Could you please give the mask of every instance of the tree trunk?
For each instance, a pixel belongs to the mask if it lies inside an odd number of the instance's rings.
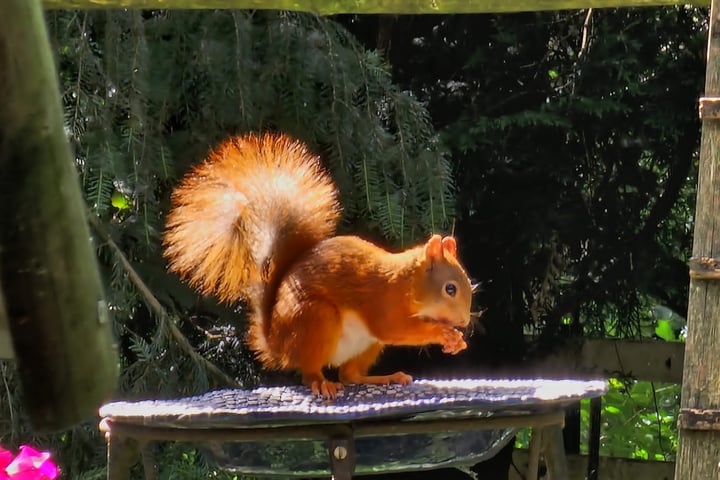
[[[711,419],[720,406],[720,282],[711,275],[704,275],[691,267],[691,275],[688,314],[688,331],[684,363],[681,411],[679,419],[679,443],[675,474],[676,479],[705,479],[718,478],[720,471],[720,431],[717,423],[697,421],[698,416],[688,415],[689,409],[706,411]],[[712,258],[720,255],[720,119],[704,114],[703,120],[693,252],[694,259]],[[720,97],[720,0],[712,0],[705,91],[705,97]]]
[[[24,394],[24,401],[34,427],[40,431],[63,429],[96,415],[98,406],[114,392],[118,373],[118,362],[100,279],[74,163],[64,130],[61,103],[54,64],[40,0],[4,0],[0,17],[0,176],[0,283],[3,289],[6,311]]]

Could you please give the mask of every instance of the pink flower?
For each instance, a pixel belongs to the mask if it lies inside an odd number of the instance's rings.
[[[6,468],[11,462],[14,456],[12,452],[1,447],[0,448],[0,480],[9,480],[9,477],[5,470]]]
[[[4,470],[7,465],[11,462],[14,456],[12,452],[1,447],[0,448],[0,469]]]
[[[59,473],[57,466],[51,461],[49,452],[40,452],[29,446],[22,445],[18,454],[13,460],[8,463],[4,463],[7,459],[6,450],[0,451],[0,468],[4,467],[0,472],[0,480],[53,480],[57,478]]]

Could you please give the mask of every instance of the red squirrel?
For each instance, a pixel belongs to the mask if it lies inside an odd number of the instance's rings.
[[[377,376],[366,375],[385,345],[423,346],[437,343],[445,353],[455,354],[468,347],[462,335],[471,320],[472,285],[457,257],[456,240],[450,236],[432,235],[426,243],[394,254],[356,236],[334,235],[341,213],[335,182],[323,169],[319,158],[302,143],[284,134],[241,135],[227,139],[209,154],[208,158],[189,172],[173,192],[163,242],[169,270],[176,273],[203,295],[212,295],[229,304],[243,299],[249,307],[249,345],[266,368],[298,370],[313,394],[333,399],[345,384],[411,384],[412,377],[403,372]],[[326,367],[338,367],[339,383],[327,380],[322,371]]]

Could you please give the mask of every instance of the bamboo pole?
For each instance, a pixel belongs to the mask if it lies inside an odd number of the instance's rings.
[[[681,4],[704,6],[709,5],[709,0],[693,0],[686,2],[679,2],[675,0],[337,0],[333,1],[323,0],[44,0],[44,6],[51,9],[64,8],[132,8],[155,9],[220,9],[224,8],[285,10],[302,11],[325,15],[346,13],[369,14],[379,13],[390,14],[431,14],[454,13],[498,13],[596,8],[641,7]]]
[[[720,408],[720,283],[717,279],[691,276],[688,312],[688,334],[686,343],[680,418],[679,422],[679,443],[675,474],[675,479],[717,479],[720,475],[720,431],[688,414],[688,409],[703,409],[711,414]],[[711,258],[720,256],[720,120],[704,117],[702,131],[693,252],[694,258]],[[711,6],[705,90],[705,97],[720,97],[720,8],[720,0],[713,0]]]
[[[97,407],[114,392],[118,373],[118,363],[94,251],[92,247],[76,171],[64,130],[61,103],[52,54],[40,0],[3,0],[0,22],[0,180],[0,275],[8,321],[22,385],[25,405],[36,431],[61,430],[97,414]]]

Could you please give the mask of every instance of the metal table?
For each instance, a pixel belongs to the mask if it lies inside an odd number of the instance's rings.
[[[337,480],[351,479],[353,475],[419,470],[474,464],[493,456],[512,439],[519,428],[533,428],[527,479],[536,479],[538,461],[543,450],[552,480],[567,479],[567,468],[561,432],[564,421],[564,408],[572,402],[602,395],[607,387],[604,380],[569,380],[464,379],[460,380],[418,380],[408,386],[347,386],[335,400],[329,401],[312,396],[307,388],[301,386],[263,387],[252,390],[220,390],[197,396],[177,399],[108,403],[100,409],[100,428],[105,432],[108,443],[108,480],[124,480],[150,441],[184,441],[196,443],[208,458],[222,468],[253,476],[331,476]],[[156,478],[152,458],[143,456],[146,479]]]

